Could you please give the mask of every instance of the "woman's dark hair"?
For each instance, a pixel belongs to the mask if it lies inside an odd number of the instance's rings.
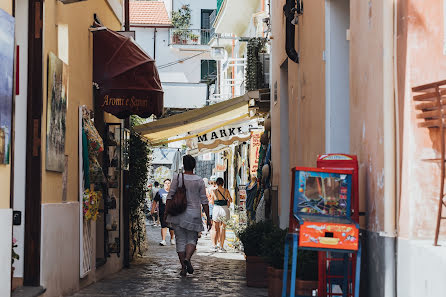
[[[224,179],[220,177],[218,179],[217,177],[216,184],[222,186],[224,185]]]
[[[159,186],[159,182],[157,181],[155,181],[154,186],[157,187]]]
[[[190,155],[186,155],[184,156],[183,157],[183,162],[184,170],[191,171],[195,168],[196,162],[195,158]]]
[[[165,179],[163,183],[167,182],[165,181],[170,181],[171,183],[171,179],[167,178],[168,179]]]

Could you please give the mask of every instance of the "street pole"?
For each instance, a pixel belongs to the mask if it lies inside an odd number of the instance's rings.
[[[130,7],[130,0],[125,0],[124,7],[125,5],[125,14],[124,19],[125,17],[124,24],[124,30],[126,31],[130,31],[130,11],[129,13]]]

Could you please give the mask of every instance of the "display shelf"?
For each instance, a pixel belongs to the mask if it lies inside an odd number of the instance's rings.
[[[121,124],[106,124],[104,162],[104,171],[106,174],[107,181],[106,186],[106,194],[104,198],[104,243],[107,257],[116,252],[119,258],[121,250],[120,247],[121,220],[120,216],[121,210],[121,191],[122,187],[121,183],[122,169],[122,158],[121,147],[123,136]]]

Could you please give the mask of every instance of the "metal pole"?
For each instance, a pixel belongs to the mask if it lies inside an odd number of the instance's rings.
[[[125,31],[130,31],[130,14],[129,12],[130,0],[125,0],[125,8],[124,23],[124,27]]]
[[[220,89],[221,91],[220,85],[220,81],[221,81],[220,77],[221,73],[221,62],[219,59],[217,62],[217,76],[216,81],[215,94],[220,94]]]

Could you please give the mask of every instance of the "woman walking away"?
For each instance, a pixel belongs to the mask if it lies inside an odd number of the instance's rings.
[[[218,250],[222,252],[225,252],[224,246],[226,226],[225,221],[229,220],[230,216],[229,208],[232,198],[228,190],[223,187],[224,183],[224,179],[220,177],[216,179],[217,188],[212,193],[214,201],[214,206],[213,213],[212,217],[214,222],[215,236],[212,241],[213,246],[212,250],[214,251]],[[217,246],[218,242],[220,243],[220,246]]]
[[[176,216],[168,215],[166,221],[171,225],[174,230],[176,239],[176,249],[182,268],[180,274],[182,276],[186,276],[186,273],[192,274],[194,270],[191,263],[191,257],[195,251],[198,238],[198,232],[203,231],[203,227],[201,215],[201,208],[203,207],[207,220],[207,225],[208,231],[212,226],[212,222],[210,219],[208,201],[206,194],[205,186],[202,178],[193,173],[196,162],[194,158],[186,154],[183,158],[184,173],[174,176],[170,190],[167,199],[172,199],[178,188],[182,185],[184,175],[184,185],[186,189],[187,208],[184,212]]]

